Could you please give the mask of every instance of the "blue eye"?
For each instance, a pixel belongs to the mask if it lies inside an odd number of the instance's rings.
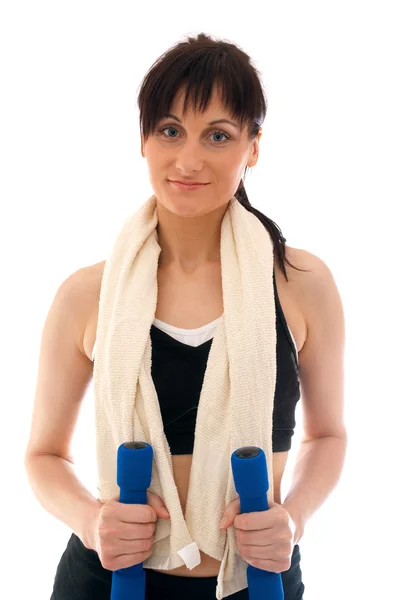
[[[177,128],[174,126],[166,126],[162,128],[157,132],[163,134],[163,138],[164,137],[171,139],[175,138],[175,136],[169,136],[162,133],[167,129],[176,130],[177,132]],[[227,139],[215,143],[218,144],[224,143],[228,140],[231,139],[230,136],[222,131],[218,130],[214,130],[211,134],[220,134],[226,138]]]

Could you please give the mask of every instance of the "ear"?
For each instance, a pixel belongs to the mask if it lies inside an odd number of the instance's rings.
[[[247,165],[248,167],[252,167],[255,166],[258,160],[259,154],[259,142],[262,135],[262,131],[260,128],[260,130],[253,142],[252,152]]]

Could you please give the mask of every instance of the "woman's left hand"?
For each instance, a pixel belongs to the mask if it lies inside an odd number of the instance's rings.
[[[228,518],[222,529],[226,529],[233,524],[235,528],[237,549],[244,560],[249,564],[257,568],[271,572],[280,573],[289,569],[291,565],[291,558],[294,545],[295,525],[288,512],[284,507],[277,503],[270,504],[269,509],[262,512],[240,513],[240,499],[238,498],[227,505],[224,515]]]

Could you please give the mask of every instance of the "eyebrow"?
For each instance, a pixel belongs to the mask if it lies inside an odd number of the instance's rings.
[[[208,125],[213,125],[219,123],[226,123],[230,124],[239,129],[239,125],[237,123],[227,119],[224,118],[220,119],[214,120],[208,123]],[[163,118],[173,118],[180,123],[182,123],[182,121],[175,115],[171,113],[166,113]]]

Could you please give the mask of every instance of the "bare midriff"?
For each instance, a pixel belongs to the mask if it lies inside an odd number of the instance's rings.
[[[201,561],[199,565],[193,569],[189,569],[184,565],[172,570],[161,570],[155,569],[159,572],[177,576],[194,577],[206,577],[217,576],[221,565],[220,561],[200,551]],[[184,515],[186,506],[189,482],[189,477],[192,459],[192,455],[173,455],[172,459],[175,483],[179,493],[180,500]],[[281,481],[288,457],[288,452],[273,453],[274,502],[281,503],[280,492]]]

